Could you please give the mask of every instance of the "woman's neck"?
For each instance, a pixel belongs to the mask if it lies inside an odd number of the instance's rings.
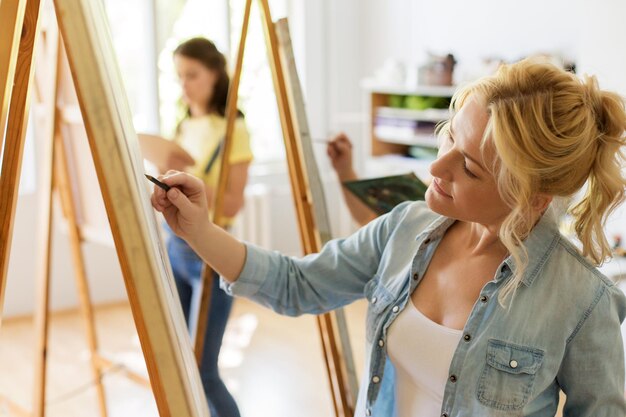
[[[189,105],[189,112],[191,117],[201,117],[207,115],[211,113],[206,107],[205,105],[196,104],[191,104],[193,105]]]
[[[478,255],[486,253],[496,254],[504,256],[509,252],[499,239],[498,231],[499,227],[491,227],[471,222],[463,222],[457,221],[455,224],[457,231],[461,233],[462,236],[466,252]]]

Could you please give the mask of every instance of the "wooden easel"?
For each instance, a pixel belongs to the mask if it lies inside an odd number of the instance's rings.
[[[297,130],[297,123],[302,123],[301,111],[302,105],[294,102],[294,87],[292,78],[291,91],[286,85],[289,76],[285,76],[282,67],[285,63],[280,61],[275,30],[269,16],[269,8],[266,0],[261,0],[261,5],[272,70],[277,91],[277,97],[286,144],[289,164],[303,245],[306,253],[319,252],[321,240],[326,241],[329,235],[324,228],[316,228],[314,213],[320,218],[319,212],[314,206],[316,200],[312,201],[307,175],[303,169],[302,140],[302,129]],[[349,392],[345,380],[344,365],[341,359],[341,353],[335,341],[336,337],[331,315],[326,315],[318,319],[332,392],[336,416],[351,416],[355,396]],[[80,270],[84,269],[82,261],[77,261],[80,257],[80,248],[76,249],[80,242],[79,231],[71,208],[72,202],[71,189],[67,185],[67,164],[64,160],[64,148],[57,134],[53,148],[57,155],[57,167],[55,171],[55,181],[61,194],[65,213],[70,223],[70,233],[73,244],[73,253],[77,271],[78,284],[86,282],[84,275],[80,278]],[[38,321],[42,336],[39,347],[40,375],[38,379],[42,384],[36,394],[35,409],[43,415],[43,404],[45,381],[45,345],[47,329],[47,322],[45,318],[47,311],[48,280],[40,286],[42,294],[40,303],[45,306],[41,311]],[[81,289],[81,304],[87,322],[89,343],[92,353],[96,352],[95,333],[93,333],[93,319],[86,289]],[[238,68],[233,86],[234,93],[229,96],[230,115],[235,113],[231,110],[236,108],[236,96],[246,35],[242,34],[242,40],[238,57]],[[101,367],[107,363],[95,353],[92,358],[94,375],[101,376]],[[100,411],[105,416],[104,396],[100,385],[99,390]],[[226,186],[227,172],[220,181],[221,192],[216,193],[220,199]],[[246,9],[244,32],[246,32],[251,0],[249,0]],[[229,123],[227,138],[231,136],[235,118],[231,117]],[[53,104],[51,120],[60,120]],[[155,392],[161,415],[165,415],[158,400],[158,393]],[[45,269],[49,269],[49,254],[45,261]],[[58,133],[59,127],[57,123],[51,130]],[[217,201],[215,207],[218,214],[221,203]],[[50,232],[49,227],[46,231],[48,238],[43,240],[49,242]],[[223,152],[229,152],[228,140]],[[52,157],[50,157],[50,166],[52,166]]]
[[[187,335],[183,317],[177,302],[170,269],[161,246],[156,221],[150,205],[139,166],[137,144],[124,94],[109,39],[103,10],[99,3],[86,0],[56,0],[55,7],[65,43],[77,93],[113,235],[156,402],[161,416],[208,416],[209,412]],[[4,299],[13,223],[31,89],[36,36],[39,32],[41,6],[39,0],[0,1],[0,24],[10,36],[0,37],[0,124],[4,147],[0,185],[3,198],[0,203],[0,308]],[[48,285],[44,281],[41,297],[46,308],[37,317],[45,341],[47,300]],[[44,168],[52,172],[52,149],[57,151],[50,141]],[[38,361],[45,361],[45,348],[39,347]],[[42,260],[42,270],[49,269],[49,255]],[[34,405],[36,414],[43,415],[42,403]],[[50,224],[44,232],[48,237],[44,244],[49,245]],[[43,398],[43,392],[38,391],[35,398]],[[50,218],[50,213],[44,210],[44,217]],[[59,128],[48,125],[50,132]]]
[[[268,0],[258,0],[261,16],[283,134],[294,201],[303,251],[307,254],[319,252],[323,244],[330,240],[331,235],[323,192],[313,154],[301,89],[295,66],[287,21],[283,19],[275,24],[272,20]],[[317,320],[334,409],[336,417],[349,417],[353,416],[358,388],[345,317],[341,309],[331,314],[318,315]],[[242,29],[235,67],[228,96],[226,114],[227,123],[224,144],[222,148],[219,181],[213,204],[213,223],[224,227],[223,203],[228,184],[229,170],[228,156],[232,146],[232,140],[237,112],[237,100],[252,0],[246,0]],[[200,363],[207,326],[213,276],[213,270],[206,264],[203,270],[203,285],[196,331],[195,348],[196,358]]]
[[[61,132],[64,122],[68,117],[60,106],[59,96],[63,77],[65,57],[52,6],[49,2],[47,9],[40,12],[41,30],[37,35],[40,50],[35,73],[35,82],[36,92],[44,111],[42,124],[38,126],[40,143],[45,147],[40,178],[44,203],[41,212],[40,247],[38,255],[42,261],[37,272],[38,308],[35,309],[35,326],[37,334],[33,405],[33,416],[45,416],[45,410],[49,313],[49,304],[52,216],[53,203],[52,198],[54,187],[58,192],[63,213],[67,221],[71,252],[81,309],[85,322],[87,345],[91,353],[91,362],[99,408],[101,416],[105,417],[107,412],[102,379],[105,360],[99,356],[92,309],[81,246],[82,236],[75,210],[73,193],[70,181],[67,152]]]
[[[93,310],[86,273],[86,265],[82,250],[86,232],[82,228],[78,213],[80,199],[72,184],[72,179],[77,174],[72,172],[70,160],[72,155],[70,143],[82,139],[69,133],[77,128],[84,130],[83,122],[75,96],[67,62],[67,58],[60,39],[52,5],[48,2],[49,10],[44,10],[41,34],[38,38],[42,48],[35,70],[37,95],[44,112],[42,123],[38,128],[38,139],[47,148],[43,153],[46,159],[41,167],[43,173],[40,183],[45,192],[44,203],[41,215],[45,226],[41,230],[39,255],[46,261],[41,263],[38,273],[38,305],[36,309],[35,320],[38,338],[36,352],[34,410],[34,416],[44,416],[47,367],[46,354],[48,348],[49,290],[51,282],[51,272],[50,263],[51,255],[52,195],[56,190],[66,222],[81,314],[83,318],[86,340],[90,355],[92,371],[98,402],[98,408],[101,416],[108,416],[102,379],[106,371],[116,365],[99,352]],[[123,374],[132,380],[149,388],[150,384],[147,378],[129,369],[123,368]]]
[[[60,69],[56,80],[49,81],[44,95],[52,99],[48,106],[46,121],[51,119],[55,138],[52,154],[56,155],[54,164],[55,182],[60,195],[64,214],[67,220],[81,308],[85,322],[89,349],[91,353],[93,373],[96,378],[100,411],[101,415],[106,416],[106,408],[103,389],[99,379],[102,374],[102,369],[111,366],[111,362],[102,357],[98,352],[93,315],[85,272],[84,261],[81,252],[81,233],[74,206],[77,199],[73,196],[67,159],[67,151],[60,131],[63,124],[83,122],[70,109],[63,107],[62,103],[55,103],[56,92],[60,89]],[[345,320],[340,312],[335,313],[338,327],[343,324],[343,331],[339,330],[339,336],[342,340],[343,356],[336,344],[332,318],[328,316],[319,319],[319,323],[328,372],[336,413],[345,408],[351,414],[349,402],[356,392],[356,384]],[[288,109],[281,108],[281,117],[300,128],[290,133],[298,135],[297,142],[303,147],[302,137],[308,138],[308,129],[303,101],[293,59],[287,25],[285,20],[276,24],[277,34],[277,44],[271,49],[280,51],[282,61],[273,65],[273,70],[277,65],[288,68],[283,75],[290,101]],[[40,273],[40,307],[37,320],[40,337],[38,345],[38,363],[35,380],[38,384],[35,399],[35,409],[43,412],[46,375],[45,355],[47,343],[47,324],[49,273],[49,262],[46,262],[45,270]],[[320,184],[313,182],[308,203],[310,208],[304,208],[304,213],[311,217],[314,211],[317,225],[306,218],[300,221],[301,231],[314,240],[325,242],[330,239],[330,230],[327,217],[323,203],[324,199]],[[244,22],[237,63],[228,107],[231,115],[236,110],[237,88],[239,83],[250,10],[249,6],[244,15]],[[296,154],[293,166],[300,167],[300,171],[295,174],[302,177],[301,167],[304,162],[308,172],[315,167],[315,161],[306,158],[313,155],[310,148],[302,157],[302,149]],[[352,397],[343,394],[342,375],[344,365],[350,386]],[[48,69],[51,64],[65,62],[59,50],[58,59],[50,58],[53,52],[48,52]],[[127,371],[127,376],[140,383],[147,383],[140,375]],[[228,173],[220,177],[221,191],[219,199],[224,193]],[[51,198],[46,206],[46,224],[50,225]],[[231,138],[235,118],[227,118],[230,130],[226,137]],[[47,227],[42,242],[50,242],[50,228]],[[54,33],[49,33],[47,42],[54,47]],[[44,250],[45,260],[50,258],[50,245]],[[216,222],[221,222],[220,210],[216,210]],[[202,344],[196,342],[200,349],[196,351],[199,361]],[[49,126],[42,135],[49,138]],[[48,180],[42,182],[52,185],[50,174]],[[211,291],[207,291],[204,299],[208,300]],[[308,177],[318,178],[317,171]],[[207,314],[200,315],[206,324]],[[304,187],[300,185],[297,192],[301,192]],[[294,155],[289,154],[290,161],[294,159]],[[205,307],[208,311],[208,304],[205,300]],[[223,152],[229,152],[229,148],[225,148]],[[302,184],[302,179],[298,179],[298,184]],[[221,202],[217,202],[216,207],[221,206]],[[195,340],[204,341],[203,337]],[[276,58],[270,54],[270,59]],[[204,287],[211,289],[210,285]]]

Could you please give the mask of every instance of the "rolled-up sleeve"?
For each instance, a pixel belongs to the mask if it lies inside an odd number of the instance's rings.
[[[268,307],[281,314],[294,316],[307,313],[312,314],[320,314],[345,305],[364,296],[364,286],[375,276],[387,243],[408,207],[410,203],[403,203],[389,213],[371,222],[348,238],[333,240],[327,243],[319,253],[300,258],[286,256],[274,251],[270,251],[248,244],[245,265],[237,280],[231,284],[222,279],[222,288],[231,295],[243,296]]]
[[[588,310],[588,314],[569,342],[557,379],[567,397],[564,409],[564,417],[624,417],[626,413],[626,403],[624,399],[624,349],[620,326],[626,315],[626,298],[621,290],[615,286],[608,286],[598,296],[597,303]]]

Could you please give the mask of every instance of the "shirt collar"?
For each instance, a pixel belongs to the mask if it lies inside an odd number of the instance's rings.
[[[456,220],[451,218],[446,217],[441,215],[437,215],[439,216],[434,220],[421,232],[416,236],[416,240],[433,240],[438,239],[444,235],[446,231]]]
[[[524,241],[525,246],[528,252],[528,264],[521,282],[527,286],[531,285],[538,274],[539,274],[557,243],[560,236],[557,225],[556,217],[553,209],[549,208],[540,219],[531,231],[529,235]],[[435,240],[440,238],[444,235],[446,231],[456,220],[440,215],[435,219],[423,231],[416,236],[416,240]],[[510,271],[515,271],[515,262],[512,256],[508,256],[503,263]]]
[[[558,229],[556,217],[553,209],[549,208],[542,216],[530,233],[528,237],[524,240],[524,244],[528,252],[528,264],[521,282],[527,286],[531,285],[536,277],[538,276],[559,240],[560,234]],[[513,271],[515,270],[515,262],[510,255],[505,261],[506,265]]]

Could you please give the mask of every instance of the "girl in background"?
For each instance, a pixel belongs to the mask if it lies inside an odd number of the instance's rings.
[[[196,163],[186,171],[202,180],[207,205],[210,212],[214,194],[218,184],[219,148],[225,134],[226,126],[225,112],[229,83],[225,58],[211,41],[203,38],[193,38],[179,45],[174,52],[174,62],[182,89],[182,100],[187,109],[186,116],[178,126],[175,141],[191,155]],[[201,377],[212,417],[236,417],[240,415],[237,405],[221,379],[218,370],[218,358],[226,325],[232,305],[232,298],[219,288],[219,280],[216,273],[213,283],[208,324],[200,369]],[[232,223],[233,219],[244,205],[244,190],[248,176],[248,169],[253,156],[250,148],[249,137],[243,117],[240,112],[235,123],[233,142],[230,158],[230,175],[223,207],[227,228]],[[203,262],[182,238],[176,237],[168,226],[167,248],[185,318],[189,326],[192,301],[201,289],[201,275]]]

